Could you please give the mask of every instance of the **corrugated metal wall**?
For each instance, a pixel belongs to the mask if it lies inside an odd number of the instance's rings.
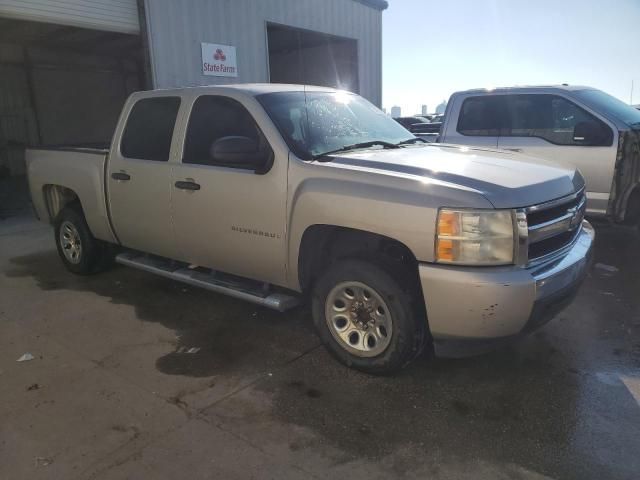
[[[0,0],[0,17],[43,22],[125,33],[139,33],[139,25],[137,5],[136,0]]]
[[[139,66],[134,60],[125,59],[0,43],[0,178],[7,167],[12,175],[25,174],[24,149],[30,145],[78,145],[109,144],[123,104],[130,93],[140,89]]]
[[[22,61],[22,50],[12,45],[0,44],[0,144],[7,142],[14,142],[27,144],[36,140],[34,115],[27,86],[27,74],[23,67],[18,63]]]
[[[270,22],[356,39],[358,43],[360,93],[378,106],[381,102],[381,32],[382,12],[353,0],[192,0],[186,1],[164,0],[145,0],[153,78],[155,87],[164,88],[236,82],[269,82],[266,24]],[[237,46],[238,78],[203,76],[201,66],[201,41]]]
[[[109,144],[122,107],[129,94],[140,89],[136,64],[130,60],[102,56],[34,48],[29,50],[30,55],[34,102],[38,117],[42,145],[93,145]]]
[[[14,174],[24,174],[23,153],[24,145],[38,143],[36,120],[28,89],[27,73],[20,63],[23,58],[23,53],[19,46],[0,44],[0,177],[2,177],[3,170],[7,169]]]

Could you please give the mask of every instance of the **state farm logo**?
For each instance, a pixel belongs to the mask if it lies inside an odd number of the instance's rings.
[[[234,77],[238,77],[236,50],[235,46],[220,44],[201,43],[202,53],[202,71],[204,75]]]

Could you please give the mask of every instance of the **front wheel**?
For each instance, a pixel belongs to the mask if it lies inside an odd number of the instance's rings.
[[[391,373],[409,364],[421,351],[426,333],[426,320],[415,304],[415,297],[391,271],[374,264],[359,260],[337,260],[315,283],[312,294],[313,319],[319,335],[330,352],[343,364],[368,373],[377,374]]]

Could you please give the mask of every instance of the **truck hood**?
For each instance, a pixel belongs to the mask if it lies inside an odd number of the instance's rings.
[[[434,180],[477,191],[481,194],[496,208],[518,208],[542,203],[571,194],[584,187],[584,181],[578,170],[565,168],[551,162],[518,154],[497,150],[440,144],[430,144],[390,150],[374,149],[332,155],[330,164],[397,176],[418,177],[424,180]]]

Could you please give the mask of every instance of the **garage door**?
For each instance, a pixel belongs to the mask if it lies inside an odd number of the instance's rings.
[[[65,25],[108,31],[127,33],[139,33],[139,24],[136,0],[0,0],[0,17],[10,18]]]
[[[267,28],[270,83],[292,83],[325,86],[343,89],[359,93],[358,60],[358,48],[356,39],[347,38],[280,25],[269,24]]]

